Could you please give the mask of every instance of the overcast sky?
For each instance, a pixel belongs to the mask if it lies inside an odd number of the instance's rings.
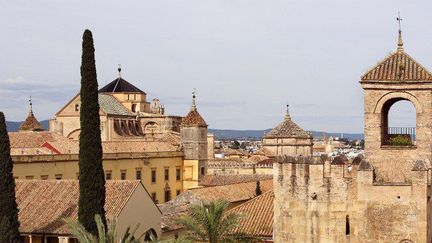
[[[193,87],[198,89],[197,108],[212,128],[239,129],[263,129],[273,127],[283,119],[285,103],[289,102],[293,119],[306,130],[320,130],[339,132],[363,132],[363,92],[358,82],[362,74],[396,48],[397,28],[396,16],[399,9],[402,15],[405,50],[418,61],[428,68],[432,68],[432,22],[431,17],[432,1],[380,0],[325,0],[279,0],[201,0],[167,1],[163,0],[127,1],[53,1],[1,0],[0,5],[0,110],[4,111],[8,120],[24,120],[28,111],[28,96],[33,95],[35,114],[40,121],[51,117],[79,91],[82,32],[88,27],[94,34],[98,80],[100,87],[116,78],[117,64],[122,63],[124,78],[148,93],[148,100],[158,97],[165,106],[168,114],[185,115],[189,111]],[[406,120],[407,106],[401,105],[401,119]]]

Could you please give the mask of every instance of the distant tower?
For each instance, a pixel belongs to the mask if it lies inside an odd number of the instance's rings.
[[[304,156],[308,156],[312,155],[312,145],[313,147],[312,137],[309,133],[305,131],[295,123],[293,122],[289,113],[289,105],[287,105],[286,112],[284,119],[281,123],[264,136],[263,141],[263,147],[268,149],[275,156],[287,155],[292,156],[296,156],[300,155]]]
[[[181,132],[181,138],[184,152],[185,166],[185,174],[188,174],[187,167],[193,168],[193,175],[198,175],[198,177],[191,179],[197,182],[199,178],[200,178],[207,173],[208,145],[207,140],[208,126],[197,110],[196,103],[196,93],[197,92],[193,91],[191,111],[183,119],[180,130]]]
[[[29,111],[28,115],[26,119],[20,126],[18,129],[18,131],[43,131],[44,129],[34,115],[32,108],[32,99],[30,95],[29,104]]]
[[[431,160],[432,130],[431,126],[432,114],[432,73],[425,68],[406,53],[403,47],[402,32],[399,24],[402,19],[398,16],[399,27],[397,45],[397,49],[363,75],[360,82],[364,92],[364,119],[365,153],[366,157],[374,167],[378,178],[387,181],[403,181],[407,179],[416,160]],[[401,100],[408,101],[412,103],[416,111],[416,127],[389,127],[389,112],[392,106]]]

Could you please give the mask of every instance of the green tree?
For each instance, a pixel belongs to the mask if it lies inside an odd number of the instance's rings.
[[[104,206],[105,202],[105,181],[102,163],[102,152],[99,111],[98,96],[98,87],[95,60],[93,38],[90,30],[85,30],[83,37],[82,48],[81,79],[81,85],[80,96],[81,100],[80,117],[80,123],[81,129],[79,143],[79,180],[80,192],[79,201],[78,220],[84,227],[88,231],[95,235],[99,232],[94,219],[96,214],[101,215],[102,223],[106,226],[106,222]]]
[[[12,172],[13,168],[13,163],[10,154],[10,143],[3,112],[0,112],[0,242],[9,242],[14,243],[21,242],[19,231],[18,210],[15,195],[15,183]]]
[[[104,224],[100,215],[95,215],[95,223],[97,227],[98,233],[96,237],[93,233],[87,231],[83,225],[78,222],[74,221],[70,219],[65,219],[65,221],[71,230],[71,234],[81,243],[115,243],[119,242],[124,243],[137,243],[142,242],[145,234],[143,234],[138,238],[134,238],[135,233],[139,226],[139,223],[131,232],[129,226],[123,236],[117,238],[116,220],[112,221],[107,229]]]
[[[234,213],[227,213],[229,202],[222,200],[218,200],[208,203],[194,204],[189,207],[189,214],[178,219],[177,223],[184,226],[188,230],[188,234],[187,238],[191,240],[209,242],[209,243],[226,242],[248,242],[251,238],[239,233],[233,233],[233,230],[238,226],[241,215]]]
[[[262,192],[260,186],[260,181],[257,181],[256,184],[256,188],[255,193],[256,191],[256,196],[258,196],[262,194]]]

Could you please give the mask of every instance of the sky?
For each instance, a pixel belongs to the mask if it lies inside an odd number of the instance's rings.
[[[165,105],[167,114],[186,115],[190,109],[192,90],[197,88],[197,108],[212,129],[264,129],[274,127],[282,120],[285,112],[285,104],[289,103],[291,116],[304,130],[318,130],[330,132],[363,132],[363,92],[359,83],[360,76],[396,48],[398,24],[396,20],[397,12],[401,11],[404,43],[405,50],[426,68],[432,69],[432,34],[430,13],[432,1],[380,0],[328,0],[324,1],[300,0],[192,0],[88,1],[42,0],[38,1],[18,0],[10,1],[0,0],[1,37],[0,42],[0,109],[11,122],[24,120],[28,112],[28,98],[32,96],[35,115],[40,120],[49,119],[79,91],[82,33],[87,28],[93,32],[96,52],[96,62],[99,86],[103,86],[117,77],[117,64],[122,64],[122,77],[146,92],[149,100],[157,97]],[[400,119],[400,126],[412,122],[415,113],[410,104],[402,104],[390,115]]]

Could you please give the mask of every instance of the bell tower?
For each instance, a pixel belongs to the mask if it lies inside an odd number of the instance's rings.
[[[410,180],[408,175],[416,160],[431,160],[432,130],[432,73],[425,68],[404,51],[402,36],[402,31],[399,27],[397,49],[392,53],[364,74],[361,78],[360,83],[364,91],[364,120],[365,154],[374,167],[377,180],[399,182]],[[403,100],[412,103],[416,111],[416,120],[415,127],[389,127],[389,111],[394,104]],[[399,26],[402,19],[398,16]]]

